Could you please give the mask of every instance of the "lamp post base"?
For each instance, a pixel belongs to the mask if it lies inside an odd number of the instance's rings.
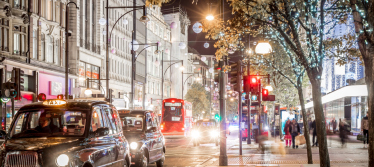
[[[220,155],[219,158],[219,166],[228,166],[228,159],[227,155]]]

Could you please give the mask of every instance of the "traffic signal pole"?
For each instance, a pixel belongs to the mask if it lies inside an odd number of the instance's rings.
[[[251,100],[249,97],[247,100],[247,109],[248,107],[247,116],[248,123],[247,126],[247,144],[251,144],[251,127],[250,129],[251,125]],[[250,61],[248,61],[247,68],[247,75],[250,76]],[[245,92],[249,94],[251,93],[249,92]]]
[[[221,118],[220,127],[220,151],[219,162],[219,166],[228,166],[227,152],[226,147],[226,125],[225,106],[225,90],[226,86],[225,79],[225,74],[223,70],[222,70],[224,63],[224,61],[219,61],[219,68],[220,66],[219,75],[219,83],[220,111]]]
[[[240,124],[241,124],[242,118],[242,99],[241,95],[242,89],[242,72],[241,61],[238,61],[237,64],[237,73],[238,71],[237,78],[237,90],[239,94],[239,121],[240,119],[239,128],[239,155],[242,155],[242,134],[241,130],[242,128]]]

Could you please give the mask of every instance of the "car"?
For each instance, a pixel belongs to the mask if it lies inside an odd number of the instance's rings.
[[[107,102],[103,101],[81,100],[66,100],[57,99],[33,103],[21,107],[15,116],[12,122],[8,134],[4,131],[0,131],[5,140],[0,149],[0,160],[3,165],[7,167],[24,166],[47,167],[83,167],[110,166],[129,167],[131,161],[129,144],[123,135],[118,113],[115,107]]]
[[[203,119],[205,120],[200,120],[196,121],[195,125],[192,129],[191,134],[191,139],[194,146],[197,146],[203,143],[215,143],[216,146],[218,146],[220,139],[219,141],[220,133],[219,126],[215,119]]]
[[[155,162],[157,167],[161,167],[164,165],[166,148],[165,143],[165,139],[161,131],[160,125],[159,118],[157,114],[151,111],[147,110],[119,110],[120,117],[124,133],[130,144],[131,166],[141,167],[145,167],[149,164]]]

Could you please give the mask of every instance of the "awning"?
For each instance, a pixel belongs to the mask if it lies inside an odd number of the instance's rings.
[[[368,96],[367,87],[366,85],[354,85],[350,86],[346,86],[330,93],[322,97],[322,104],[323,104],[339,99],[346,97],[364,96]],[[313,107],[313,101],[309,102],[310,103],[305,104],[305,109]],[[302,107],[297,106],[300,108]]]

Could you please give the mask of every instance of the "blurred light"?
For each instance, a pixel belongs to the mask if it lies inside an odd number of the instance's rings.
[[[264,88],[267,89],[269,91],[273,91],[273,89],[271,85],[269,85]]]
[[[255,51],[257,54],[267,54],[271,52],[272,52],[272,48],[270,44],[267,42],[262,42],[264,41],[260,42],[258,42],[260,43],[256,46]]]
[[[209,15],[205,17],[207,18],[206,19],[210,21],[214,19],[214,16],[213,15]]]

